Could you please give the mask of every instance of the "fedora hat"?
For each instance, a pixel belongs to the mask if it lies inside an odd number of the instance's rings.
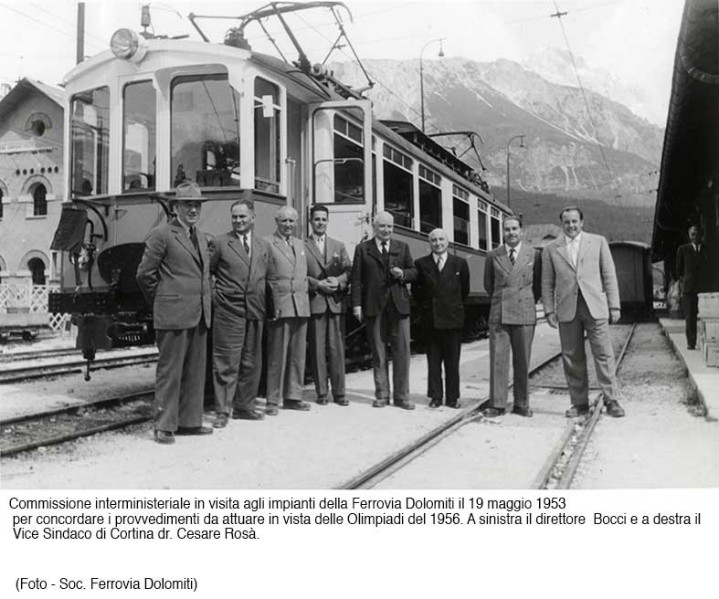
[[[169,201],[200,201],[198,202],[206,201],[208,198],[202,196],[201,189],[197,184],[191,181],[184,181],[176,187],[174,196],[168,196],[162,195],[162,197]]]

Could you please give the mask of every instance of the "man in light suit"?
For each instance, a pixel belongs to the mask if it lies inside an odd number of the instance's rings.
[[[688,231],[690,243],[680,246],[677,251],[676,260],[676,275],[682,282],[682,288],[683,298],[682,307],[685,319],[685,330],[687,342],[687,349],[693,350],[696,346],[698,306],[698,294],[706,289],[709,258],[705,246],[702,242],[701,230],[696,226],[691,226]]]
[[[536,304],[541,294],[541,259],[537,251],[522,242],[523,230],[520,218],[516,216],[507,216],[503,222],[504,244],[490,252],[485,263],[484,286],[491,300],[489,323],[490,345],[490,405],[484,412],[485,416],[492,417],[504,414],[507,406],[510,350],[512,355],[513,379],[513,413],[530,418],[533,414],[529,404],[529,368],[531,357],[531,350],[536,324]]]
[[[195,228],[200,217],[203,198],[199,187],[190,181],[177,186],[174,198],[169,198],[175,216],[171,221],[152,230],[147,237],[145,251],[136,275],[138,284],[148,302],[152,307],[159,354],[156,372],[155,403],[155,440],[162,444],[174,443],[176,435],[202,435],[212,433],[212,429],[202,425],[207,334],[211,319],[211,300],[208,245],[205,235]]]
[[[427,342],[428,386],[429,408],[437,408],[443,405],[442,365],[444,364],[445,384],[444,399],[448,407],[459,408],[460,387],[459,382],[459,368],[462,332],[464,325],[464,303],[469,293],[470,277],[468,265],[465,259],[448,253],[449,241],[447,233],[443,229],[437,228],[429,233],[428,239],[431,253],[416,260],[417,277],[412,286],[412,292],[418,306],[426,320],[428,338]]]
[[[354,316],[361,322],[365,321],[372,354],[375,389],[374,407],[385,407],[389,401],[390,393],[387,351],[387,343],[391,344],[393,359],[393,390],[394,405],[403,409],[413,410],[415,406],[409,399],[410,333],[409,315],[410,311],[409,293],[406,284],[415,280],[416,270],[408,247],[405,243],[392,239],[394,218],[389,212],[379,212],[373,222],[374,238],[359,244],[356,248],[353,262],[351,296]]]
[[[588,398],[589,388],[584,338],[585,330],[588,337],[607,414],[614,417],[621,417],[626,414],[617,401],[618,389],[614,369],[614,358],[608,324],[620,320],[620,301],[615,268],[607,241],[604,237],[583,232],[583,214],[578,207],[567,207],[560,214],[564,235],[545,247],[542,256],[542,299],[547,322],[554,328],[559,327],[563,364],[571,399],[572,406],[566,413],[567,417],[577,417],[589,412]]]
[[[269,258],[269,243],[254,234],[255,213],[252,200],[242,199],[233,203],[230,210],[233,230],[218,237],[211,248],[210,269],[214,276],[213,317],[213,376],[216,416],[214,428],[225,428],[231,413],[234,419],[259,420],[264,419],[264,414],[256,410],[255,404],[262,368],[262,338],[265,314],[265,280]]]
[[[305,366],[307,322],[310,315],[305,244],[293,236],[298,218],[296,210],[288,206],[282,206],[275,215],[277,230],[270,240],[270,257],[266,279],[269,290],[271,308],[268,315],[268,335],[267,403],[266,414],[277,415],[279,402],[283,400],[283,408],[307,411],[311,406],[302,400]]]
[[[345,309],[344,302],[348,287],[351,263],[344,244],[326,235],[329,213],[327,207],[322,205],[314,205],[310,211],[311,237],[306,241],[308,278],[311,316],[309,322],[309,341],[310,359],[317,397],[317,404],[328,405],[328,380],[327,354],[329,354],[329,376],[332,386],[333,401],[339,405],[346,407],[349,403],[345,396],[345,361],[344,328]]]

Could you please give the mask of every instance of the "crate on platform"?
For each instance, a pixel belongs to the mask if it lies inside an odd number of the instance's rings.
[[[698,313],[700,318],[719,318],[719,293],[700,293],[698,296]]]
[[[719,317],[715,318],[703,318],[699,320],[700,334],[707,342],[719,342]]]
[[[719,343],[706,343],[704,347],[704,356],[705,362],[707,366],[715,367],[719,367]]]

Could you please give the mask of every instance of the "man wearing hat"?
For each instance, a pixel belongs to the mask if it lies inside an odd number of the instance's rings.
[[[155,403],[155,440],[162,444],[174,443],[176,435],[202,435],[212,433],[212,429],[202,425],[207,334],[210,325],[211,301],[208,246],[205,235],[196,229],[200,217],[202,197],[200,189],[194,182],[184,182],[177,186],[175,196],[169,199],[174,215],[171,221],[152,230],[147,237],[145,251],[137,272],[137,282],[153,311],[154,326],[159,354],[156,372]]]

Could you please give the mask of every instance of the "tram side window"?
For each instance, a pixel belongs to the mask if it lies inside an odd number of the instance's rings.
[[[470,219],[469,204],[458,197],[453,197],[454,233],[454,242],[466,245],[470,245]]]
[[[478,246],[480,250],[488,251],[488,216],[486,212],[486,208],[483,202],[480,202],[480,207],[477,213],[478,221]]]
[[[428,233],[435,229],[442,226],[442,193],[439,186],[441,183],[441,177],[437,174],[423,166],[419,165],[419,172],[420,179],[419,184],[420,228],[422,232]]]
[[[395,150],[389,146],[385,144],[383,167],[384,182],[383,189],[385,210],[393,215],[395,224],[412,229],[414,217],[414,205],[412,165],[412,159]]]
[[[491,245],[492,249],[493,249],[499,246],[501,242],[501,231],[500,214],[498,210],[492,207],[491,212],[491,217],[490,221],[491,229]]]
[[[279,87],[261,78],[256,78],[254,88],[254,137],[255,159],[255,189],[276,193],[280,192],[280,172],[281,168],[280,159],[280,122],[281,112]]]
[[[128,84],[124,89],[123,142],[123,191],[130,191],[143,189],[150,190],[155,190],[156,146],[156,92],[151,81],[144,81]]]
[[[203,187],[240,186],[240,144],[239,95],[229,84],[226,75],[216,75],[188,76],[179,77],[173,80],[171,95],[171,153],[172,185],[176,186],[183,181],[188,179]]]
[[[108,174],[109,132],[109,90],[106,86],[74,95],[71,101],[71,152],[71,180],[72,194],[77,196],[100,195],[107,193]]]

